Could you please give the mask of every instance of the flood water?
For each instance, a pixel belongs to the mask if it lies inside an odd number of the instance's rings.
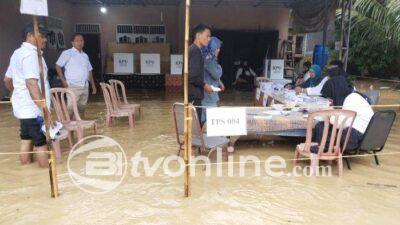
[[[399,224],[400,192],[400,154],[384,155],[379,157],[381,165],[377,166],[371,156],[352,159],[352,170],[348,170],[344,163],[343,177],[338,177],[334,165],[332,177],[291,177],[287,176],[275,177],[263,175],[255,177],[253,164],[247,164],[245,168],[246,176],[240,177],[236,171],[233,176],[228,176],[225,172],[221,178],[213,174],[208,178],[202,170],[196,171],[196,176],[192,178],[192,198],[183,198],[183,177],[168,177],[159,168],[152,177],[141,176],[133,178],[128,165],[128,173],[120,185],[109,193],[98,195],[88,194],[75,186],[68,175],[67,160],[69,154],[67,141],[62,141],[63,158],[57,165],[60,196],[56,200],[50,197],[48,170],[38,168],[36,163],[24,166],[20,165],[17,155],[0,155],[0,224],[324,224]],[[147,90],[149,91],[129,91],[129,100],[143,105],[144,117],[137,121],[135,128],[129,128],[127,119],[119,119],[110,127],[105,127],[103,98],[101,92],[90,100],[87,111],[87,119],[95,119],[99,127],[98,133],[112,138],[118,142],[126,152],[128,160],[138,152],[149,158],[152,164],[158,158],[176,154],[178,148],[171,109],[173,102],[182,101],[178,93]],[[240,156],[255,155],[264,160],[273,155],[277,155],[287,159],[293,158],[295,146],[301,140],[272,137],[275,141],[273,146],[267,141],[240,141],[236,144],[234,156],[236,161]],[[0,152],[19,152],[19,122],[13,117],[11,106],[0,105]],[[393,89],[396,84],[380,82],[365,82],[357,82],[358,89],[363,90],[373,83],[377,87],[391,87],[387,90],[382,90],[380,104],[400,104],[400,92]],[[221,105],[253,106],[253,93],[228,91],[221,96]],[[400,152],[400,119],[397,118],[383,153],[391,153]],[[84,160],[74,163],[84,169]],[[288,170],[292,169],[292,162],[288,160]],[[306,166],[309,162],[303,162],[299,165]],[[235,165],[233,169],[238,170],[239,165]]]

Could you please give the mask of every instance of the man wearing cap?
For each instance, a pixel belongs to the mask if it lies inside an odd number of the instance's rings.
[[[90,62],[87,54],[83,52],[84,42],[84,37],[80,34],[74,34],[71,40],[73,48],[63,51],[61,55],[56,63],[56,70],[61,80],[64,87],[72,91],[75,95],[77,99],[78,110],[79,110],[82,117],[84,117],[84,112],[88,99],[89,91],[88,86],[88,82],[92,83],[91,84],[92,90],[92,94],[96,94],[97,90],[93,78],[92,71],[93,69]],[[68,100],[68,109],[71,115],[72,113],[72,104],[71,100]],[[66,71],[63,74],[62,68]]]
[[[22,164],[29,164],[32,160],[32,150],[42,152],[36,154],[36,158],[40,167],[48,167],[48,157],[46,143],[46,138],[41,129],[39,118],[42,117],[41,89],[39,69],[39,62],[38,58],[36,40],[34,36],[34,31],[33,24],[31,23],[24,27],[22,34],[24,41],[19,49],[15,50],[10,60],[10,64],[6,73],[5,81],[12,84],[13,91],[11,100],[13,109],[14,116],[20,120],[20,131],[21,143],[20,152],[21,150],[20,160]],[[50,101],[49,84],[47,80],[47,66],[42,56],[43,70],[43,74],[45,82],[46,103],[48,112],[47,114],[47,121],[52,125],[51,115],[49,111],[50,107]],[[39,26],[40,40],[40,44],[39,48],[42,49],[46,44],[47,40],[46,36],[47,32],[43,27]],[[33,150],[32,145],[34,146]]]

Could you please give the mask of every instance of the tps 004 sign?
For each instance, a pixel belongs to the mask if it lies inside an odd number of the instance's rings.
[[[237,108],[225,107],[219,108],[208,108],[206,112],[207,120],[206,122],[207,126],[207,136],[234,136],[247,135],[247,127],[246,112],[246,108],[242,107]]]

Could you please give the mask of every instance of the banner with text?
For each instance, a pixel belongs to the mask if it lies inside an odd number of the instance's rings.
[[[207,136],[234,136],[247,135],[247,127],[246,112],[246,108],[242,107],[236,108],[224,107],[216,108],[207,108],[206,114],[207,118],[206,125],[207,123]]]

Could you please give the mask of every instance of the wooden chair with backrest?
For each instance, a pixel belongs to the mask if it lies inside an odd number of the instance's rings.
[[[129,108],[133,108],[137,111],[141,118],[142,116],[142,109],[140,104],[130,104],[127,99],[125,86],[123,82],[118,80],[113,79],[109,79],[109,84],[113,87],[117,101],[119,107],[123,109]]]
[[[366,130],[363,138],[358,149],[344,152],[347,155],[358,155],[364,153],[373,154],[375,159],[376,164],[379,165],[378,157],[375,153],[382,151],[384,147],[396,117],[396,112],[392,110],[388,110],[386,111],[381,111],[375,112],[373,117],[372,117]],[[348,169],[351,169],[350,162],[350,158],[345,158]]]
[[[325,110],[311,113],[308,117],[307,124],[306,142],[297,145],[295,152],[295,165],[301,155],[311,159],[311,168],[314,175],[318,174],[319,160],[336,161],[337,163],[338,175],[341,176],[343,168],[342,155],[342,149],[346,148],[350,135],[354,120],[356,116],[356,112],[348,110]],[[323,134],[321,143],[312,142],[312,137],[314,125],[317,120],[324,122]],[[311,146],[318,146],[318,154],[311,153]],[[345,139],[344,143],[341,142],[342,138],[342,135],[345,135]],[[349,128],[345,134],[342,133],[347,126]],[[326,152],[325,147],[328,142],[329,146]],[[329,135],[330,139],[328,140]]]
[[[198,148],[199,148],[201,154],[206,152],[206,150],[210,150],[209,155],[211,154],[212,150],[216,150],[216,148],[221,147],[226,149],[230,141],[227,137],[209,137],[203,132],[201,128],[199,119],[196,112],[196,108],[192,107],[192,114],[193,118],[192,123],[192,146]],[[177,142],[179,146],[178,155],[179,156],[181,152],[184,148],[184,105],[181,103],[175,103],[173,106],[173,111],[175,126],[176,130]]]
[[[54,88],[50,89],[52,105],[53,105],[58,121],[62,123],[64,128],[69,132],[69,140],[71,145],[72,132],[76,131],[78,140],[79,142],[84,136],[84,130],[89,129],[93,129],[94,133],[98,132],[97,131],[97,123],[93,120],[82,120],[79,114],[76,97],[73,92],[65,88]],[[72,103],[73,117],[76,120],[71,120],[71,116],[69,113],[67,106],[67,99],[71,99]]]
[[[113,87],[110,85],[102,82],[100,85],[101,86],[105,102],[106,108],[106,122],[107,126],[111,126],[113,118],[122,117],[128,117],[130,127],[134,127],[135,119],[135,109],[131,108],[129,108],[123,109],[119,107],[115,94]]]

